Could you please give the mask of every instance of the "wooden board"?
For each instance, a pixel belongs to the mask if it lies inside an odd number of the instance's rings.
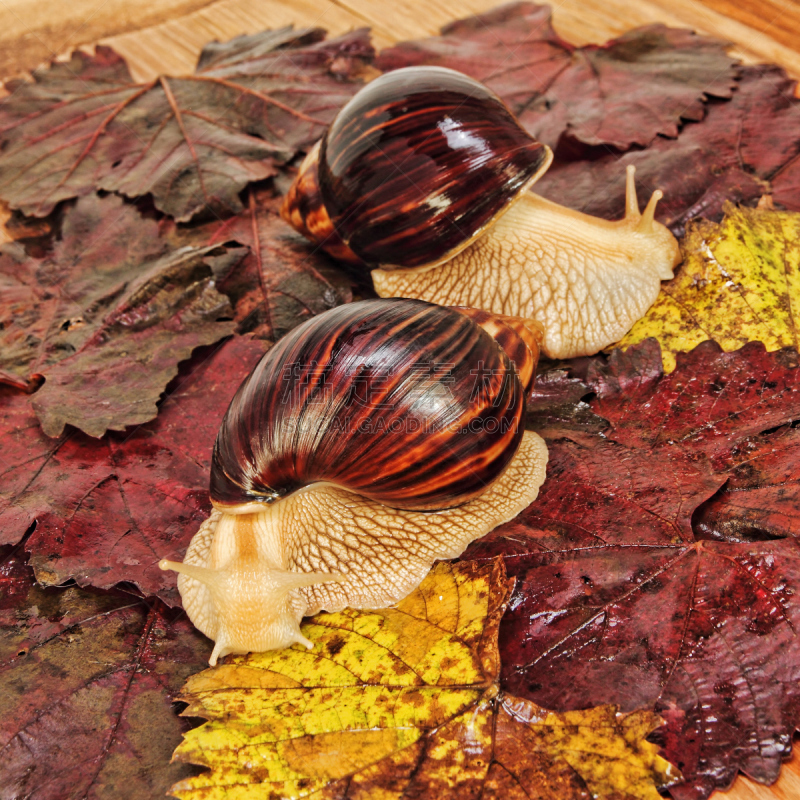
[[[201,47],[210,40],[226,40],[237,35],[290,24],[322,26],[334,35],[362,25],[372,28],[374,44],[380,49],[401,40],[435,34],[445,22],[494,7],[497,0],[68,0],[4,0],[0,5],[0,75],[7,77],[22,74],[39,64],[64,55],[78,46],[90,47],[98,41],[111,46],[126,58],[136,78],[143,80],[162,73],[179,74],[192,71]],[[800,0],[583,0],[563,0],[554,6],[554,25],[559,34],[575,44],[600,43],[631,28],[654,22],[693,29],[731,41],[731,51],[747,63],[770,62],[781,64],[792,76],[800,79]],[[729,792],[714,793],[715,800],[800,800],[800,758],[795,757],[783,767],[780,780],[771,787],[760,786],[741,775]]]

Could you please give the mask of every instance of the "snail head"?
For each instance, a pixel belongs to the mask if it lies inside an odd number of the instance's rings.
[[[184,564],[163,559],[158,563],[161,569],[179,572],[178,584],[184,606],[197,627],[216,642],[209,663],[213,666],[223,655],[284,648],[296,642],[311,649],[312,643],[301,634],[297,615],[292,606],[290,593],[297,588],[343,581],[343,576],[327,573],[296,573],[281,568],[269,550],[269,530],[274,516],[268,509],[260,513],[233,514],[215,511],[200,530]]]

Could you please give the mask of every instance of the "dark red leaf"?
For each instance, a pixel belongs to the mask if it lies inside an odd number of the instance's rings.
[[[6,397],[0,409],[0,430],[5,454],[0,472],[0,543],[16,544],[35,522],[35,529],[25,543],[39,582],[55,585],[73,577],[82,586],[110,587],[121,581],[131,581],[147,594],[158,595],[173,605],[178,602],[174,576],[158,570],[157,561],[162,557],[180,560],[191,536],[209,512],[208,489],[211,451],[220,421],[237,387],[264,350],[264,343],[237,336],[211,354],[196,357],[188,374],[180,376],[162,406],[158,419],[127,434],[109,434],[100,442],[75,431],[52,440],[42,433],[30,408],[31,398],[21,395]]]
[[[649,148],[620,154],[601,151],[563,153],[536,186],[537,192],[553,200],[586,213],[610,219],[620,218],[624,211],[625,166],[634,164],[641,199],[657,188],[664,190],[664,199],[659,203],[657,217],[679,235],[692,217],[699,216],[714,220],[722,219],[724,201],[754,205],[774,180],[775,201],[792,210],[800,210],[800,104],[794,96],[794,84],[780,68],[772,66],[742,67],[742,78],[730,102],[709,102],[705,119],[699,123],[686,123],[676,140],[657,138]]]
[[[583,380],[596,394],[589,407],[611,425],[603,432],[554,426],[547,480],[537,501],[517,519],[472,546],[466,557],[482,559],[502,554],[518,583],[500,630],[504,688],[551,708],[576,709],[614,701],[626,709],[652,707],[668,721],[663,737],[666,757],[681,768],[687,783],[670,790],[679,799],[702,798],[731,783],[740,769],[760,781],[774,781],[800,719],[800,524],[790,512],[800,471],[794,428],[762,433],[800,418],[800,372],[796,352],[768,353],[756,342],[728,354],[709,342],[678,358],[677,370],[661,375],[657,345],[652,340],[587,369]],[[744,490],[752,500],[739,503]]]
[[[134,84],[123,60],[108,48],[98,47],[94,57],[76,51],[69,62],[58,62],[33,72],[33,81],[9,84],[10,94],[0,105],[0,136],[5,146],[0,158],[0,197],[29,215],[46,216],[59,201],[101,188],[134,197],[152,193],[157,208],[183,221],[203,210],[240,211],[239,191],[249,182],[275,174],[275,167],[317,139],[338,109],[358,87],[355,77],[374,54],[365,29],[325,42],[322,29],[293,30],[284,28],[209,46],[201,55],[196,74],[178,78],[161,77],[148,84]]]
[[[13,558],[0,565],[0,680],[3,686],[0,719],[0,786],[3,797],[34,797],[38,800],[66,800],[115,796],[133,800],[147,800],[164,795],[172,783],[190,773],[185,766],[170,763],[170,754],[189,726],[170,705],[188,675],[200,669],[208,655],[208,642],[196,632],[183,614],[171,611],[157,601],[149,604],[132,596],[95,594],[75,588],[44,589],[34,584],[27,568]]]
[[[32,401],[46,435],[58,437],[69,423],[95,437],[155,418],[156,403],[181,361],[188,358],[194,348],[213,343],[234,331],[228,299],[216,290],[214,270],[227,270],[242,259],[243,252],[217,247],[183,248],[146,261],[166,248],[156,237],[157,225],[114,196],[102,199],[92,196],[83,199],[65,215],[62,238],[49,259],[27,259],[20,245],[7,245],[0,254],[0,277],[7,289],[0,301],[1,339],[6,346],[0,365],[30,382],[40,375],[46,379]]]
[[[248,192],[248,207],[238,215],[223,221],[190,227],[176,226],[168,220],[162,224],[162,234],[174,245],[187,244],[206,246],[233,241],[248,247],[248,254],[235,268],[218,274],[217,288],[228,296],[234,304],[238,333],[252,332],[260,338],[275,340],[309,317],[352,300],[351,281],[333,260],[294,231],[278,214],[283,197],[271,188],[251,188]]]
[[[384,71],[415,64],[435,64],[461,70],[487,84],[504,99],[529,131],[555,149],[563,135],[590,145],[608,144],[623,150],[634,144],[648,146],[658,134],[675,137],[683,120],[702,120],[706,96],[730,97],[735,77],[734,60],[726,55],[724,42],[658,24],[639,28],[601,46],[574,47],[557,37],[550,24],[550,7],[518,2],[447,26],[439,37],[400,44],[381,53],[377,63]]]
[[[165,243],[158,240],[158,226],[154,221],[145,219],[136,209],[116,197],[99,198],[96,194],[82,199],[64,215],[60,239],[55,242],[52,252],[44,259],[29,258],[20,244],[0,245],[0,320],[0,368],[15,374],[25,380],[74,352],[87,338],[85,313],[90,309],[107,310],[127,280],[139,273],[141,264],[158,258],[166,249]]]
[[[576,435],[585,432],[598,433],[608,428],[608,422],[593,412],[586,401],[593,395],[592,389],[583,380],[570,374],[571,370],[564,368],[548,368],[540,362],[540,369],[537,373],[534,386],[527,399],[526,408],[527,427],[551,438],[556,438],[562,429],[574,432]]]

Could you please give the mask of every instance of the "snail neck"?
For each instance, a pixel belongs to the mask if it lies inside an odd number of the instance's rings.
[[[219,657],[231,653],[243,653],[281,648],[297,642],[311,649],[312,645],[300,632],[299,623],[304,613],[292,603],[291,593],[300,587],[341,580],[340,575],[290,572],[284,566],[280,539],[282,504],[278,502],[251,512],[229,513],[215,509],[193,539],[183,564],[162,560],[159,567],[179,572],[178,587],[188,614],[198,628],[216,642],[209,664],[213,666]]]
[[[603,220],[566,208],[529,192],[510,208],[483,236],[446,263],[430,268],[372,271],[376,292],[383,297],[395,296],[424,299],[444,305],[473,306],[493,313],[537,321],[544,330],[543,353],[556,359],[592,354],[619,340],[656,300],[662,281],[673,277],[673,269],[680,261],[680,248],[669,230],[653,219],[660,192],[654,193],[643,213],[639,211],[632,170],[628,171],[625,217],[616,221]]]

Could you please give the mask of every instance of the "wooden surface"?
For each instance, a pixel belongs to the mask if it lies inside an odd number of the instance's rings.
[[[322,26],[334,35],[361,25],[371,27],[376,48],[384,47],[403,39],[432,35],[449,20],[486,10],[498,4],[493,0],[0,0],[0,76],[9,77],[25,73],[40,63],[66,54],[75,47],[90,47],[98,41],[108,44],[126,57],[136,78],[145,79],[161,73],[178,74],[192,70],[201,47],[211,39],[226,40],[236,35],[289,24]],[[693,29],[731,41],[731,51],[747,63],[770,62],[781,64],[793,77],[800,78],[800,0],[575,0],[554,1],[554,25],[561,36],[576,44],[600,43],[635,26],[656,22]],[[771,787],[761,786],[741,776],[729,792],[714,794],[715,800],[800,800],[800,758],[795,757],[783,768],[780,780]]]

